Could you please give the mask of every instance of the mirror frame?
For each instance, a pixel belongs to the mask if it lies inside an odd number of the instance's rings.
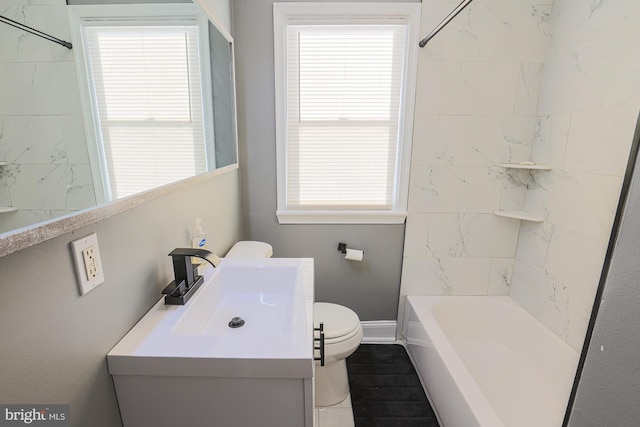
[[[205,182],[239,168],[238,162],[212,171],[169,184],[118,200],[94,207],[82,210],[12,231],[0,234],[0,258],[13,253],[106,219],[118,214],[137,207],[194,185]]]

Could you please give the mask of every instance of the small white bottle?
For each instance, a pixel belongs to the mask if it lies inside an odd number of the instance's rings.
[[[202,227],[202,221],[199,217],[195,219],[196,225],[194,231],[194,235],[192,239],[192,247],[195,249],[207,249],[207,241],[206,234]],[[203,261],[202,259],[196,257],[192,257],[192,264],[200,265]]]

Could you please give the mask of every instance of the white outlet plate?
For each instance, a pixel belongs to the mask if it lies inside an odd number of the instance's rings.
[[[94,233],[90,235],[72,242],[70,244],[72,255],[74,262],[80,295],[85,294],[104,282],[104,278],[97,238],[97,235]]]

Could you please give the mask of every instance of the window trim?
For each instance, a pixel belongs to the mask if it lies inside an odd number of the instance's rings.
[[[274,23],[274,49],[276,128],[277,204],[276,216],[280,224],[397,224],[404,223],[407,213],[411,147],[412,140],[417,74],[419,31],[421,3],[273,3]],[[347,23],[356,20],[364,23],[384,20],[388,23],[403,23],[408,25],[406,59],[407,71],[401,106],[400,135],[398,143],[397,170],[396,175],[394,205],[390,210],[318,210],[288,209],[286,202],[287,142],[286,128],[287,109],[286,98],[286,40],[287,26],[295,24],[336,23]]]
[[[117,25],[117,21],[148,23],[156,21],[168,24],[182,24],[189,23],[196,24],[198,28],[202,98],[204,141],[209,172],[215,168],[215,151],[213,141],[214,134],[213,121],[213,108],[208,26],[209,21],[196,4],[183,4],[112,4],[90,5],[68,5],[68,14],[74,50],[74,54],[85,133],[87,140],[89,159],[96,197],[98,204],[114,201],[110,196],[106,165],[100,141],[100,124],[98,120],[97,106],[93,98],[94,88],[90,84],[86,47],[83,35],[84,27],[95,23],[102,25]]]

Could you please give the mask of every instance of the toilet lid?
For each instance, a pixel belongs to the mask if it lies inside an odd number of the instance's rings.
[[[327,303],[319,303],[314,303],[314,327],[318,328],[321,321],[324,325],[325,339],[329,339],[341,337],[354,332],[358,327],[360,323],[360,319],[354,311],[346,307],[337,304]]]
[[[273,254],[272,246],[266,243],[257,241],[239,241],[229,250],[225,256],[225,258],[270,258]]]

